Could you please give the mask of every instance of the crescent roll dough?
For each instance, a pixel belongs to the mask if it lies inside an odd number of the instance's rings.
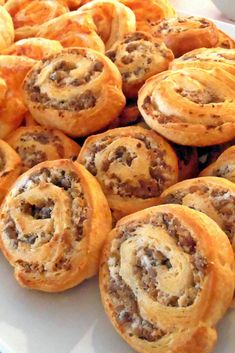
[[[216,339],[215,326],[230,305],[234,288],[234,257],[232,248],[226,236],[216,223],[207,216],[202,213],[180,205],[164,205],[146,209],[128,216],[119,221],[109,235],[104,248],[100,264],[100,289],[103,304],[108,317],[120,336],[134,349],[140,353],[211,353]]]
[[[35,65],[33,69],[26,78],[23,86],[25,102],[34,119],[39,123],[43,125],[61,130],[67,134],[74,137],[85,136],[97,131],[105,127],[115,119],[121,112],[125,104],[125,98],[121,89],[121,76],[117,68],[109,59],[99,52],[86,48],[71,48],[62,51],[62,52],[49,57]]]
[[[59,292],[75,286],[90,277],[96,274],[98,268],[100,253],[105,238],[111,227],[111,217],[107,202],[98,183],[92,175],[82,166],[69,160],[46,161],[32,168],[21,176],[13,186],[4,200],[0,213],[0,246],[3,253],[14,269],[15,278],[21,286],[48,292]]]

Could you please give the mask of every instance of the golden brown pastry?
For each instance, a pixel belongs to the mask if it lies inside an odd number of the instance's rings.
[[[22,175],[13,186],[2,204],[0,215],[0,245],[3,253],[14,269],[15,278],[21,286],[48,292],[59,292],[75,286],[93,275],[97,272],[101,248],[108,232],[111,227],[111,217],[107,202],[98,183],[92,175],[82,166],[69,160],[45,161]]]
[[[180,204],[194,209],[203,212],[216,222],[226,234],[232,245],[235,252],[235,184],[223,178],[214,177],[205,176],[207,177],[203,177],[182,181],[170,187],[163,192],[161,196],[162,203],[176,204]]]
[[[167,46],[171,49],[176,57],[178,57],[194,49],[201,48],[203,47],[208,48],[216,46],[218,42],[218,31],[215,24],[211,21],[207,19],[198,17],[190,16],[181,16],[167,19],[162,21],[154,22],[150,22],[151,30],[150,28],[150,33],[154,36],[162,38]]]
[[[135,126],[119,128],[108,131],[104,133],[88,137],[84,144],[78,157],[78,162],[84,165],[98,180],[108,200],[111,209],[120,212],[125,215],[157,204],[160,195],[164,189],[171,185],[176,183],[178,179],[178,163],[177,158],[173,150],[167,142],[154,132]]]
[[[39,123],[43,125],[61,130],[67,134],[74,137],[85,136],[101,129],[106,126],[117,117],[122,110],[125,104],[125,98],[121,89],[121,76],[116,66],[106,57],[101,53],[85,48],[72,48],[64,50],[60,53],[52,56],[35,65],[33,69],[26,78],[23,85],[25,102],[34,119]]]
[[[223,152],[214,163],[211,164],[200,173],[200,176],[215,176],[224,178],[229,180],[234,183],[235,183],[235,146],[232,146]]]
[[[156,74],[168,69],[170,63],[174,58],[173,54],[170,49],[166,48],[165,44],[160,40],[153,37],[147,33],[143,32],[134,32],[126,35],[122,40],[115,43],[111,50],[107,51],[106,54],[116,65],[121,73],[123,81],[123,91],[126,97],[131,98],[137,97],[139,89],[140,89],[148,78]]]
[[[149,208],[126,217],[117,223],[116,228],[111,231],[103,251],[100,268],[100,287],[103,304],[108,317],[119,334],[139,353],[211,353],[216,340],[215,326],[229,306],[233,295],[234,285],[234,258],[232,249],[226,236],[216,223],[207,216],[199,212],[183,206],[175,205],[164,205]]]
[[[121,3],[115,0],[94,0],[81,7],[78,11],[82,14],[88,14],[92,17],[97,29],[97,33],[102,39],[105,44],[106,50],[110,49],[115,42],[122,39],[127,33],[134,32],[136,29],[136,21],[134,13],[127,7]]]
[[[14,149],[9,146],[10,145],[5,142],[6,141],[0,140],[0,205],[3,200],[6,194],[11,186],[20,174],[21,170],[21,160],[19,156],[14,150]]]
[[[225,33],[222,31],[218,29],[219,41],[217,44],[218,47],[220,47],[228,49],[234,49],[235,47],[235,40],[233,39]]]
[[[235,77],[221,69],[206,70],[194,67],[190,68],[173,71],[167,71],[152,77],[144,85],[139,92],[138,107],[146,123],[153,129],[168,139],[178,144],[193,146],[207,146],[222,143],[231,140],[235,137]]]
[[[12,133],[8,136],[6,140],[11,147],[19,154],[22,160],[22,170],[23,172],[42,162],[49,160],[66,159],[77,159],[80,150],[80,146],[75,142],[60,131],[47,128],[39,126],[31,126],[29,127],[21,127],[17,129]]]
[[[4,7],[10,14],[13,20],[15,31],[16,41],[24,38],[31,37],[34,32],[34,27],[56,17],[57,17],[69,11],[68,7],[60,0],[39,0],[41,1],[33,0],[8,0]]]
[[[134,13],[136,17],[136,22],[137,30],[144,31],[149,31],[151,27],[149,23],[152,21],[156,21],[167,18],[175,16],[175,11],[168,0],[118,0],[125,5],[129,7]]]
[[[2,51],[1,50],[1,54],[10,55],[26,56],[33,59],[38,60],[40,60],[50,55],[55,54],[61,51],[62,51],[63,48],[59,41],[51,40],[43,38],[26,38],[28,39],[23,39],[17,42],[16,42],[9,47]]]
[[[96,32],[96,27],[91,16],[88,14],[80,14],[77,10],[69,13],[62,15],[37,27],[34,34],[35,37],[41,37],[53,40],[59,41],[63,47],[87,47],[101,52],[105,51],[104,43]]]
[[[195,147],[185,146],[173,144],[173,147],[176,153],[178,158],[179,174],[179,181],[192,178],[197,176],[199,173],[199,167],[198,152],[196,148]]]
[[[24,79],[29,70],[32,68],[35,63],[36,62],[32,59],[25,57],[2,55],[0,55],[0,138],[4,138],[12,131],[20,125],[23,120],[25,114],[27,110],[23,102],[21,86]]]
[[[174,70],[191,67],[194,67],[206,69],[220,68],[225,70],[229,72],[235,76],[235,49],[213,48],[199,48],[201,49],[196,49],[192,51],[185,54],[181,57],[172,61],[169,67]]]
[[[8,12],[3,8],[5,7],[0,6],[0,50],[2,50],[6,48],[12,44],[14,40],[14,27],[12,19]]]

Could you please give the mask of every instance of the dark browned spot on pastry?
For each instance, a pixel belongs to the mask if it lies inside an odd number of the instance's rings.
[[[133,57],[129,55],[126,55],[122,57],[122,63],[126,65],[127,65],[133,62]]]

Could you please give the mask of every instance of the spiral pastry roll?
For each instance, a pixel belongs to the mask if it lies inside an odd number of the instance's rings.
[[[49,57],[35,65],[25,80],[23,85],[25,101],[28,108],[35,120],[42,125],[59,129],[72,136],[84,136],[97,131],[106,126],[117,117],[122,110],[125,104],[125,98],[121,89],[121,76],[116,66],[107,58],[102,54],[86,48],[71,48],[53,56]]]
[[[100,268],[100,287],[103,304],[109,318],[117,331],[138,353],[167,353],[171,352],[190,353],[210,353],[216,340],[215,325],[225,312],[231,302],[234,286],[234,258],[232,249],[226,236],[213,220],[201,213],[180,205],[164,205],[150,208],[128,216],[119,221],[110,234],[103,251]]]
[[[206,214],[215,221],[226,234],[232,245],[235,251],[235,226],[234,228],[235,220],[235,185],[231,182],[223,178],[209,177],[201,177],[180,182],[170,187],[163,192],[161,196],[161,203],[180,204],[197,210]]]
[[[77,11],[83,14],[87,14],[91,15],[96,26],[98,35],[100,36],[105,44],[106,50],[110,49],[113,45],[117,41],[122,39],[127,33],[134,32],[136,29],[136,21],[134,13],[127,7],[121,3],[115,0],[94,0],[83,6]]]
[[[223,152],[214,163],[211,164],[201,172],[200,176],[215,176],[227,179],[234,183],[235,183],[235,146],[232,146]]]
[[[30,127],[21,127],[17,129],[6,139],[8,143],[21,157],[23,166],[22,170],[25,171],[40,163],[48,160],[67,159],[77,159],[78,154],[80,150],[80,146],[78,144],[58,130],[49,129],[44,127],[38,126],[32,126]]]
[[[6,194],[11,186],[20,174],[21,170],[21,160],[19,156],[5,141],[1,140],[0,141],[0,203],[2,202]]]
[[[0,6],[0,50],[4,49],[8,47],[13,43],[14,39],[14,27],[12,19],[8,12],[3,8],[5,7]]]
[[[140,89],[148,78],[156,74],[168,69],[170,63],[174,58],[173,54],[160,39],[155,39],[149,34],[142,32],[135,32],[125,36],[121,41],[117,42],[113,45],[112,50],[107,51],[106,54],[116,65],[121,73],[123,81],[123,91],[126,97],[133,98],[137,97],[139,89]]]
[[[178,57],[194,49],[205,47],[206,48],[210,48],[216,46],[218,42],[219,38],[218,31],[214,23],[207,19],[198,17],[190,16],[188,17],[184,16],[179,17],[175,17],[160,21],[150,23],[151,28],[150,33],[154,36],[160,37],[165,43],[174,53],[175,57]]]
[[[221,47],[227,49],[234,49],[235,47],[235,40],[230,37],[225,33],[222,31],[218,29],[219,40],[217,44],[218,47]]]
[[[13,267],[16,280],[23,286],[49,292],[59,292],[75,286],[93,275],[97,272],[101,247],[111,226],[111,217],[107,202],[96,180],[83,166],[68,160],[57,160],[44,162],[34,167],[20,177],[9,192],[2,205],[0,216],[0,243],[2,252]]]
[[[231,73],[231,74],[235,75],[235,49],[213,48],[199,48],[201,49],[196,49],[190,52],[185,54],[181,57],[172,61],[169,67],[174,70],[186,68],[190,67],[194,67],[206,69],[220,68]]]
[[[189,68],[173,71],[167,71],[152,77],[144,85],[139,92],[138,107],[144,119],[149,126],[168,139],[179,144],[193,146],[207,146],[222,143],[231,140],[235,137],[235,80],[232,75],[220,69],[206,70],[199,68]]]
[[[24,79],[29,70],[32,68],[35,63],[36,62],[32,59],[25,57],[2,55],[0,55],[0,138],[4,138],[12,131],[20,125],[23,120],[25,114],[27,110],[23,102],[21,86]]]
[[[8,0],[4,7],[10,14],[13,20],[15,31],[16,41],[24,38],[31,37],[34,32],[36,26],[43,23],[48,21],[65,13],[69,11],[68,7],[60,0],[39,0],[41,1],[33,0]]]
[[[28,39],[23,39],[17,42],[16,42],[6,49],[1,52],[1,54],[9,55],[26,56],[33,59],[37,60],[41,60],[46,57],[53,54],[59,53],[63,48],[59,41],[51,40],[43,38],[26,38]]]
[[[136,26],[138,31],[144,31],[148,32],[151,28],[150,24],[152,21],[156,21],[164,19],[175,16],[175,11],[171,5],[168,0],[150,0],[146,1],[140,0],[119,0],[133,11],[136,17]]]
[[[102,40],[96,32],[96,27],[91,16],[88,14],[81,14],[77,11],[72,11],[74,12],[67,13],[49,21],[37,27],[34,34],[35,37],[40,37],[49,39],[59,41],[63,47],[87,47],[104,53],[105,49],[104,44]]]
[[[165,140],[153,132],[139,127],[133,126],[130,127],[114,129],[101,134],[89,137],[85,142],[78,157],[78,162],[84,165],[98,180],[108,200],[111,209],[115,211],[120,211],[124,214],[128,214],[156,204],[162,191],[171,185],[177,182],[178,176],[178,165],[175,153]]]

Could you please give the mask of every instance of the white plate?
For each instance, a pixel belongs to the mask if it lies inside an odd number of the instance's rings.
[[[130,349],[115,332],[105,315],[101,304],[98,287],[97,279],[92,279],[77,287],[71,290],[61,294],[46,294],[21,288],[14,280],[12,270],[1,254],[0,257],[0,353],[133,353],[133,350]],[[217,346],[214,353],[235,353],[235,310],[229,312],[221,322],[218,328],[219,337]],[[217,25],[223,30],[235,38],[235,26],[217,22]]]

